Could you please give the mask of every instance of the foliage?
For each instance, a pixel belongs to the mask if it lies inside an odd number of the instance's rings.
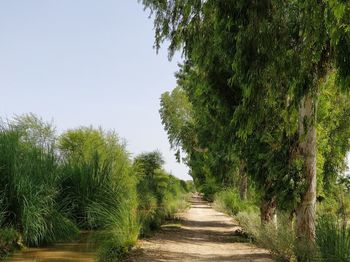
[[[21,237],[20,235],[15,229],[11,228],[1,228],[0,231],[0,260],[6,258],[9,254],[17,249],[20,249],[22,246]]]
[[[346,160],[346,155],[350,148],[350,143],[349,139],[350,133],[350,123],[349,119],[350,115],[350,103],[349,94],[339,89],[336,83],[336,76],[335,72],[333,72],[328,75],[326,80],[321,88],[321,93],[318,110],[318,124],[317,128],[318,134],[318,152],[319,152],[317,161],[318,173],[322,179],[319,185],[320,190],[319,195],[326,197],[325,194],[331,194],[336,188],[337,181],[347,169]]]
[[[135,245],[139,235],[140,229],[140,224],[138,219],[136,198],[132,199],[125,199],[120,202],[115,199],[110,199],[109,203],[101,206],[98,202],[93,204],[90,208],[90,212],[94,213],[103,222],[103,226],[101,228],[95,241],[99,244],[98,255],[99,261],[114,261],[118,259],[127,252]]]
[[[284,261],[350,261],[349,247],[350,243],[350,229],[343,220],[338,220],[335,215],[326,214],[319,216],[317,220],[316,231],[316,248],[308,248],[307,243],[297,238],[289,217],[279,213],[277,225],[272,223],[262,226],[259,223],[259,217],[257,213],[253,212],[240,212],[236,217],[240,224],[253,240],[259,245],[270,250],[273,255],[278,259]]]
[[[184,182],[183,182],[171,175],[166,173],[162,168],[163,161],[162,157],[158,151],[141,154],[135,158],[134,164],[138,175],[138,184],[137,186],[140,218],[142,227],[141,232],[142,235],[147,235],[153,230],[159,228],[162,223],[165,219],[170,218],[178,211],[187,207],[187,203],[185,199],[185,195],[188,191],[187,187],[184,187]]]
[[[310,237],[311,243],[314,235],[314,205],[304,205],[310,194],[315,204],[314,183],[310,182],[316,180],[314,161],[307,160],[316,156],[314,129],[317,123],[316,106],[318,98],[322,98],[326,95],[320,91],[321,85],[331,68],[335,70],[337,82],[343,87],[348,87],[350,73],[347,61],[349,54],[349,4],[342,1],[259,1],[193,1],[181,0],[167,1],[143,0],[144,7],[150,10],[154,18],[155,36],[155,45],[158,50],[163,42],[169,42],[169,54],[170,58],[178,49],[183,52],[185,63],[178,76],[179,84],[188,96],[188,101],[192,104],[191,111],[195,111],[190,118],[195,127],[188,132],[183,132],[189,120],[176,117],[176,109],[162,118],[171,141],[185,145],[184,149],[189,156],[189,164],[196,183],[204,184],[206,177],[215,176],[219,184],[226,177],[232,176],[235,164],[234,157],[247,163],[247,173],[252,177],[264,200],[269,201],[277,197],[279,203],[284,209],[295,210],[299,217],[298,221],[299,233],[305,228],[311,231],[302,233]],[[325,146],[319,164],[324,161],[325,175],[332,173],[333,163],[338,168],[343,160],[342,135],[346,136],[344,129],[339,124],[340,134],[333,127],[338,125],[335,119],[335,125],[324,126],[337,138],[325,142],[334,149],[330,149]],[[188,149],[187,137],[182,134],[189,134],[198,138],[199,144],[203,141],[208,141],[210,145],[208,154],[200,156]],[[310,102],[310,110],[305,115],[303,106],[306,100]],[[196,125],[207,132],[205,138],[201,139]],[[302,212],[305,206],[310,207],[310,212]],[[323,180],[321,175],[318,183],[322,188]],[[319,145],[324,146],[323,141],[318,141]],[[218,173],[215,167],[221,167]],[[331,157],[333,151],[336,159]],[[342,117],[338,114],[336,120]],[[178,120],[185,122],[179,124]],[[169,128],[169,120],[172,124]]]
[[[41,136],[41,143],[37,143],[38,140],[28,140],[25,130],[29,128],[28,134],[37,134],[40,129],[34,130],[29,127],[23,128],[17,123],[14,128],[10,123],[9,125],[3,124],[0,131],[0,187],[2,202],[4,205],[2,224],[17,229],[23,236],[24,243],[28,245],[38,245],[44,243],[50,243],[62,239],[66,239],[73,236],[77,231],[75,226],[60,210],[56,201],[58,193],[58,183],[59,177],[58,160],[54,150],[54,145],[48,140],[44,140],[45,136]]]
[[[22,237],[25,245],[38,246],[72,238],[82,229],[92,229],[97,231],[98,256],[101,261],[116,261],[136,243],[142,228],[155,228],[181,208],[186,208],[185,194],[191,188],[191,184],[179,180],[165,172],[162,168],[164,162],[159,152],[140,155],[133,165],[125,146],[114,132],[106,132],[100,128],[84,127],[68,130],[57,138],[53,127],[34,115],[31,114],[17,117],[8,123],[2,122],[0,130],[0,227],[0,251],[2,256],[20,246]]]
[[[236,190],[232,188],[228,188],[215,194],[214,201],[214,207],[220,211],[221,211],[233,216],[237,215],[240,212],[247,211],[245,212],[252,211],[257,211],[258,209],[256,205],[250,201],[244,201],[240,198],[239,194]]]
[[[297,239],[289,217],[279,213],[277,224],[270,222],[262,226],[260,223],[260,219],[258,213],[254,212],[241,212],[236,217],[239,223],[248,234],[253,241],[260,246],[269,250],[274,257],[279,261],[320,261],[318,253],[312,249],[306,249],[307,245],[303,242],[303,244],[300,244],[300,240]]]
[[[325,215],[318,218],[318,221],[316,229],[317,231],[317,237],[316,241],[321,253],[323,261],[350,261],[350,228],[343,221],[339,221],[334,217],[330,215]]]
[[[115,133],[89,127],[70,130],[63,134],[59,139],[59,147],[63,156],[63,170],[60,201],[63,205],[63,209],[68,211],[69,215],[81,228],[96,229],[100,231],[98,238],[99,248],[98,254],[100,261],[114,261],[130,249],[137,241],[140,229],[137,210],[136,178],[124,144],[120,143]]]
[[[123,198],[133,197],[134,192],[133,189],[134,179],[129,158],[124,145],[119,143],[118,137],[113,132],[105,132],[101,129],[97,130],[90,128],[81,128],[74,130],[70,130],[63,134],[59,139],[59,148],[62,152],[64,164],[62,170],[60,202],[80,227],[85,228],[97,228],[104,226],[99,215],[90,211],[90,206],[97,202],[99,205],[107,207],[108,199],[112,199],[123,202]],[[113,211],[117,204],[115,203],[109,206]]]
[[[195,120],[193,114],[192,104],[189,102],[188,97],[184,91],[179,87],[177,87],[170,92],[166,92],[162,94],[161,99],[160,108],[159,112],[161,117],[164,128],[167,132],[170,144],[172,148],[177,149],[181,147],[187,151],[190,150],[190,146],[195,146],[195,141],[196,137],[193,129]]]

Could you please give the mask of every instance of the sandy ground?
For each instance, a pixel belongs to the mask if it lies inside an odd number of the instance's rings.
[[[181,215],[181,226],[164,226],[161,231],[157,233],[152,237],[148,239],[140,241],[140,245],[123,261],[134,262],[189,261],[241,261],[268,262],[273,261],[267,251],[257,247],[249,243],[238,242],[239,238],[235,235],[235,231],[239,228],[232,218],[224,214],[214,210],[208,203],[201,200],[198,196],[193,196],[191,203],[191,208],[185,213]]]

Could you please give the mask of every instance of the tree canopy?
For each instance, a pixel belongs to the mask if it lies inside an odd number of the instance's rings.
[[[195,119],[205,119],[200,126],[201,130],[212,130],[212,134],[205,133],[207,139],[201,140],[200,131],[196,131],[198,141],[208,141],[208,155],[212,148],[219,145],[224,156],[213,162],[223,164],[225,159],[234,155],[246,163],[246,171],[263,190],[268,202],[274,202],[274,197],[290,198],[291,204],[289,208],[295,210],[297,219],[297,227],[300,237],[304,237],[312,242],[315,237],[316,168],[316,144],[321,142],[316,137],[316,128],[318,124],[317,107],[318,101],[326,95],[322,89],[331,72],[334,72],[335,83],[331,92],[337,94],[336,87],[348,88],[350,71],[347,65],[350,47],[349,28],[349,4],[342,1],[274,1],[268,0],[258,1],[143,0],[144,7],[149,9],[154,18],[155,34],[155,46],[157,50],[164,41],[169,41],[169,57],[180,49],[185,59],[184,66],[178,75],[179,84],[186,93],[196,115]],[[179,134],[166,125],[171,141]],[[176,124],[176,129],[183,126]],[[216,156],[219,151],[213,150]],[[334,143],[331,139],[327,143]]]

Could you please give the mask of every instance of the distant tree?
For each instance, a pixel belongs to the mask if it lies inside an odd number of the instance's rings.
[[[156,171],[157,170],[161,169],[164,163],[164,159],[159,151],[154,151],[147,153],[143,153],[137,156],[134,160],[134,162],[142,171],[141,173],[146,176],[148,176],[152,177],[155,175]]]

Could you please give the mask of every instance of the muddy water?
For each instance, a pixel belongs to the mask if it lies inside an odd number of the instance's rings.
[[[23,251],[16,253],[5,261],[18,262],[33,262],[31,261],[40,262],[48,261],[63,262],[91,262],[95,261],[96,252],[95,251],[96,248],[91,245],[88,240],[91,234],[87,232],[81,234],[77,240],[69,243],[58,243],[54,245],[49,247],[39,248],[28,248]]]

